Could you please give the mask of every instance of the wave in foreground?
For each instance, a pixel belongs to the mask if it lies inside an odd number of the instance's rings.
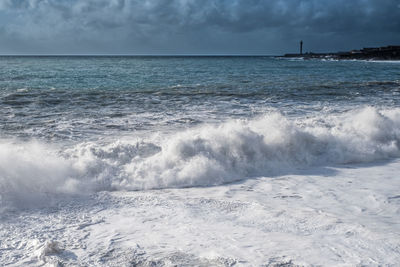
[[[0,200],[4,205],[27,206],[47,203],[56,196],[69,195],[86,195],[97,191],[128,190],[138,190],[218,185],[252,177],[267,176],[295,173],[296,169],[337,164],[371,162],[400,156],[400,109],[382,110],[370,107],[342,114],[298,119],[291,119],[277,113],[246,121],[233,121],[217,125],[207,125],[172,134],[160,142],[150,140],[135,142],[117,141],[104,146],[94,142],[85,142],[63,150],[51,145],[33,141],[27,142],[4,140],[0,142]]]

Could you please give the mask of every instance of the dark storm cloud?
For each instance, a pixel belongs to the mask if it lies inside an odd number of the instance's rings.
[[[400,42],[400,0],[308,0],[284,0],[272,1],[248,0],[128,0],[0,0],[0,32],[3,41],[0,45],[1,49],[7,52],[25,53],[204,53],[281,53],[297,45],[298,39],[304,39],[309,49],[317,50],[348,49],[357,48],[364,45],[384,45],[388,43]]]

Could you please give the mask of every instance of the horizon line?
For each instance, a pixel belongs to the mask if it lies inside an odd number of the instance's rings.
[[[87,56],[88,57],[92,56],[95,57],[114,57],[112,56],[119,57],[275,57],[280,55],[253,54],[0,54],[0,57],[19,57],[17,56],[24,57],[83,57]]]

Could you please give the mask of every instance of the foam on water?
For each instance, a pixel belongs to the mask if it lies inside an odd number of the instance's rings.
[[[0,144],[0,195],[3,202],[11,202],[18,206],[35,205],[52,199],[50,195],[61,193],[77,193],[82,186],[82,181],[77,181],[72,177],[78,177],[77,169],[73,168],[72,162],[57,155],[56,150],[50,146],[35,142],[25,143],[19,143],[2,141]]]
[[[218,125],[207,124],[191,129],[170,134],[160,140],[156,138],[132,142],[118,140],[105,145],[94,142],[83,142],[74,146],[63,148],[33,141],[29,142],[4,140],[0,142],[0,190],[1,200],[5,205],[24,206],[46,204],[57,195],[80,195],[105,190],[138,190],[168,188],[173,187],[211,186],[254,177],[279,175],[293,173],[297,170],[317,166],[363,162],[371,162],[400,156],[400,109],[382,110],[372,107],[351,111],[338,115],[329,115],[295,119],[286,117],[278,113],[272,113],[256,119],[231,121]]]

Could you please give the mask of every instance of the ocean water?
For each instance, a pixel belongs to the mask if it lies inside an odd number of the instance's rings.
[[[365,224],[375,225],[378,232],[399,235],[398,192],[392,191],[398,184],[400,145],[400,62],[297,60],[268,57],[66,57],[0,57],[0,197],[3,239],[0,243],[3,262],[16,265],[22,264],[31,265],[52,263],[93,265],[134,264],[223,265],[301,264],[390,264],[398,259],[399,239],[379,236],[391,244],[382,254],[379,242],[374,248],[365,247],[368,239],[362,239],[362,245],[346,241],[365,230],[352,215],[355,211],[346,209],[351,202],[361,210],[372,206],[364,197],[375,197],[376,210],[365,217]],[[221,231],[214,227],[222,220],[214,210],[223,208],[224,220],[238,223],[227,228],[255,238],[250,245],[262,252],[243,254],[229,246],[221,250],[217,249],[223,241],[187,237],[189,232],[176,232],[167,238],[173,227],[160,228],[150,244],[145,234],[154,231],[144,225],[159,215],[172,216],[159,206],[171,208],[175,215],[165,224],[205,227],[188,215],[188,207],[196,207],[195,212],[206,213],[214,222],[200,232]],[[342,228],[344,236],[329,242],[323,238],[305,242],[304,221],[313,218],[312,225],[322,231],[308,209],[337,216],[334,226],[349,224]],[[291,233],[297,228],[296,244],[306,245],[316,253],[307,258],[295,249],[272,251],[280,241],[287,248],[293,237],[268,235],[272,243],[268,245],[256,239],[259,235],[242,229],[251,225],[263,233]],[[298,210],[281,221],[274,214],[260,216],[267,208],[259,209],[251,204],[272,205],[269,209]],[[99,229],[107,229],[108,250],[89,254],[89,249],[105,243]],[[129,221],[131,232],[121,226],[120,221],[138,218],[139,212],[148,213],[142,221]],[[245,217],[258,216],[244,223],[239,215],[245,208],[255,211]],[[30,233],[28,238],[16,241],[12,236],[22,230]],[[262,222],[275,217],[271,225],[280,226],[267,231]],[[323,207],[316,204],[340,187],[332,199],[327,199]],[[16,213],[28,224],[13,221],[10,216]],[[344,244],[360,250],[350,252],[337,247]],[[371,191],[365,195],[358,192],[369,183]],[[96,241],[83,237],[82,231],[89,231]],[[351,192],[342,183],[343,179],[351,180]],[[54,236],[49,235],[48,228],[62,229]],[[115,242],[115,229],[125,242]],[[329,246],[314,246],[312,242],[328,242]],[[86,245],[82,247],[72,243],[72,237]],[[69,232],[67,225],[78,226],[77,230]],[[387,211],[385,222],[374,215],[382,215]],[[228,194],[239,191],[243,195],[233,197]],[[176,248],[180,242],[187,242],[186,247]],[[393,203],[383,210],[381,203]],[[99,217],[97,213],[104,209],[108,212]],[[284,188],[292,190],[291,194],[283,193]],[[352,194],[360,198],[346,200]],[[140,237],[131,229],[140,229]],[[376,198],[379,187],[382,199]],[[158,221],[153,228],[163,224]],[[104,227],[105,220],[110,229]]]

